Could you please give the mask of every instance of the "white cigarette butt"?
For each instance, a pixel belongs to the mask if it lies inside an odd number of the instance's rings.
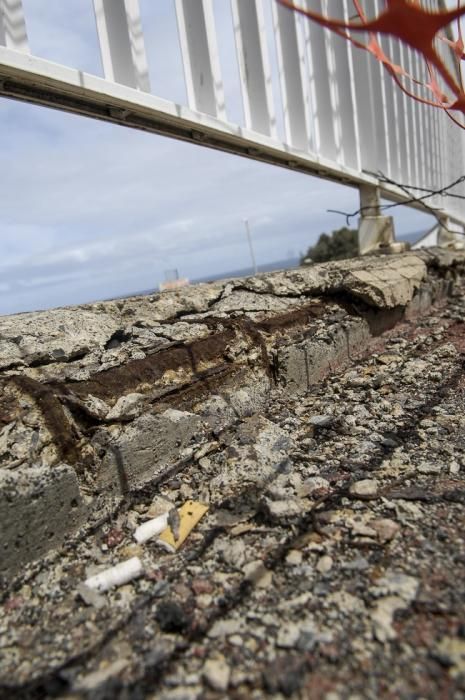
[[[155,536],[160,534],[168,525],[168,518],[169,510],[167,512],[142,524],[135,530],[134,535],[135,538],[138,543],[143,543]]]
[[[85,585],[89,588],[102,592],[106,591],[113,587],[117,587],[126,583],[141,575],[143,571],[142,561],[137,557],[133,557],[111,568],[105,570],[89,578],[85,581]]]

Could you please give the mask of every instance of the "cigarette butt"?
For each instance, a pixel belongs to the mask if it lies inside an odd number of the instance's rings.
[[[167,512],[142,524],[135,530],[134,535],[135,538],[138,543],[143,543],[155,536],[163,532],[166,528],[168,524],[168,518],[169,510]]]
[[[104,592],[110,589],[127,583],[142,574],[143,568],[141,560],[137,557],[133,557],[99,573],[89,578],[85,581],[85,585],[89,588],[100,592]]]
[[[187,501],[178,511],[180,520],[179,531],[179,537],[176,541],[170,527],[168,527],[162,532],[157,542],[166,549],[171,552],[177,551],[200,520],[207,511],[209,507],[199,502]]]

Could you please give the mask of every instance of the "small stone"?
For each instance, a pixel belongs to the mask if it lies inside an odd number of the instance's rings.
[[[301,551],[297,550],[294,549],[289,551],[286,557],[286,563],[291,566],[297,566],[301,564],[302,562],[303,556]]]
[[[433,474],[440,473],[441,471],[441,465],[439,464],[432,463],[426,462],[424,462],[419,465],[418,464],[417,471],[418,471],[423,474]]]
[[[393,539],[400,530],[400,525],[394,521],[390,519],[378,519],[370,522],[370,526],[376,531],[378,538],[380,542],[385,543]]]
[[[302,509],[301,504],[297,501],[292,499],[280,500],[273,500],[266,498],[263,501],[263,505],[269,517],[279,520],[284,518],[293,517],[302,513]]]
[[[444,637],[438,645],[434,654],[439,661],[444,665],[451,668],[450,674],[454,678],[465,675],[465,640],[451,637]]]
[[[98,689],[111,679],[116,678],[126,667],[130,663],[128,659],[124,658],[120,658],[106,666],[88,674],[79,680],[76,685],[78,691],[84,691],[87,696],[87,693],[92,693]]]
[[[348,561],[344,563],[342,568],[352,571],[363,571],[369,568],[369,563],[367,559],[363,557],[356,557],[355,559]]]
[[[208,594],[202,594],[197,597],[196,602],[197,603],[197,607],[204,610],[211,608],[213,601],[213,596]]]
[[[279,656],[270,663],[263,673],[263,682],[268,693],[273,694],[281,693],[286,697],[297,697],[297,693],[301,690],[306,678],[307,661],[304,655],[295,656],[287,655],[283,656]]]
[[[378,361],[382,364],[387,365],[400,362],[402,358],[401,357],[400,355],[386,354],[384,354],[377,357]]]
[[[79,595],[86,605],[95,607],[96,609],[100,609],[105,606],[106,600],[104,596],[99,593],[95,590],[85,585],[82,581],[77,587],[77,591]]]
[[[239,647],[243,647],[244,643],[244,639],[240,635],[234,634],[236,635],[232,635],[229,639],[229,643],[235,646]]]
[[[300,627],[294,623],[286,623],[280,627],[278,632],[276,641],[276,645],[281,648],[294,648],[297,644],[300,637],[301,631]]]
[[[329,555],[325,555],[321,557],[320,558],[316,566],[317,571],[324,574],[330,571],[333,565],[333,560]]]
[[[205,579],[194,579],[191,584],[191,588],[196,595],[210,594],[213,590],[213,584],[209,581]]]
[[[366,479],[353,483],[350,487],[349,492],[351,496],[359,498],[369,498],[376,497],[378,493],[378,481],[373,479]]]
[[[150,506],[145,515],[148,519],[152,519],[164,514],[168,512],[173,508],[174,504],[172,501],[160,496],[155,496]]]
[[[327,495],[330,490],[330,483],[325,479],[321,477],[311,477],[304,482],[300,495],[310,496],[314,498],[320,498]]]
[[[224,562],[235,568],[241,568],[245,560],[245,543],[241,540],[237,539],[230,542],[219,543],[219,548],[221,552],[221,557]]]
[[[313,416],[309,419],[309,423],[316,428],[325,428],[330,426],[333,422],[333,416],[324,414],[325,415],[317,415]]]
[[[103,540],[106,545],[111,549],[115,547],[122,542],[125,536],[123,531],[117,528],[111,528],[104,536]]]
[[[243,570],[246,579],[250,581],[259,588],[268,588],[272,582],[272,572],[267,569],[261,560],[256,560],[246,564],[243,568]]]
[[[194,495],[194,492],[192,488],[187,484],[183,483],[180,488],[179,493],[180,498],[184,501],[187,500],[193,499]]]
[[[371,613],[371,617],[373,624],[373,635],[378,641],[383,643],[395,639],[397,635],[393,625],[394,613],[398,610],[405,609],[407,606],[404,600],[397,596],[387,596],[380,599]]]
[[[375,595],[394,595],[399,597],[409,603],[416,597],[419,585],[419,581],[415,578],[402,573],[392,572],[387,572],[382,578],[378,579],[376,586],[372,590]]]
[[[229,683],[231,672],[231,670],[224,657],[221,656],[217,658],[207,660],[203,668],[203,677],[213,690],[224,692],[227,690]]]
[[[102,400],[96,397],[91,394],[89,394],[84,402],[84,406],[87,412],[90,416],[99,420],[105,419],[107,415],[111,408]]]
[[[21,608],[25,601],[22,596],[10,596],[4,604],[4,609],[7,613],[15,610]]]
[[[226,637],[236,634],[242,630],[243,624],[240,619],[229,618],[224,620],[220,619],[215,622],[208,633],[208,636],[213,639],[217,638]]]

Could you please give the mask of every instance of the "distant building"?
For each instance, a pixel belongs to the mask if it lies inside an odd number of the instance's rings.
[[[175,279],[166,281],[159,284],[159,292],[165,291],[172,290],[190,285],[189,279],[185,278],[179,278]]]

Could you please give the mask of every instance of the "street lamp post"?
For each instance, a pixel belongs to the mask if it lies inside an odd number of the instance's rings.
[[[251,235],[249,225],[248,219],[244,219],[245,229],[246,227],[246,233],[248,241],[250,252],[252,263],[253,271],[256,275],[258,271],[254,252]]]

